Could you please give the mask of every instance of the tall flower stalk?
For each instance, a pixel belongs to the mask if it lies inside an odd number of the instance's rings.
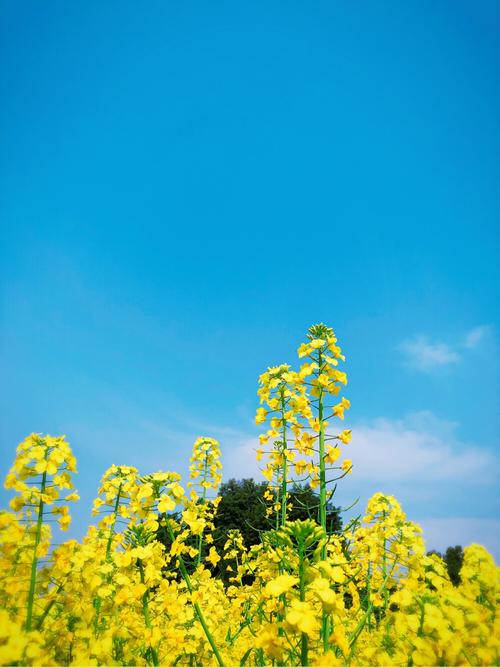
[[[343,397],[340,403],[329,408],[327,399],[340,393],[340,384],[347,384],[347,377],[345,373],[336,369],[339,359],[345,361],[332,328],[322,324],[311,326],[307,334],[308,342],[302,344],[297,351],[300,358],[308,357],[311,361],[302,366],[301,371],[309,380],[311,403],[316,416],[309,420],[310,426],[317,435],[318,447],[319,491],[319,524],[327,535],[327,506],[334,494],[328,490],[327,472],[330,464],[334,463],[340,455],[340,448],[331,446],[326,442],[337,439],[348,443],[350,439],[350,431],[337,436],[327,436],[328,419],[332,417],[344,418],[344,411],[350,407],[349,401]],[[325,652],[329,649],[330,615],[323,611],[321,635]],[[326,541],[322,547],[321,558],[326,559]]]
[[[318,476],[313,483],[319,485],[319,500],[318,517],[320,526],[327,532],[327,517],[328,505],[334,493],[328,490],[328,484],[335,480],[327,480],[327,473],[342,454],[337,444],[342,441],[345,445],[350,441],[351,435],[349,430],[333,436],[328,434],[329,419],[333,417],[344,419],[344,411],[350,407],[350,402],[343,397],[337,405],[329,406],[329,399],[339,394],[341,384],[347,385],[347,375],[336,368],[340,360],[345,360],[332,328],[322,324],[311,326],[307,335],[308,341],[298,348],[298,358],[308,357],[309,361],[302,365],[300,371],[308,386],[313,415],[309,420],[309,425],[317,441],[318,467]],[[343,472],[340,477],[346,472],[345,462],[340,468]],[[324,546],[323,559],[327,553]],[[348,471],[352,467],[348,461]],[[335,442],[334,447],[329,443]]]
[[[203,522],[203,528],[198,535],[196,563],[199,567],[203,558],[203,552],[204,540],[212,544],[211,532],[206,534],[207,530],[214,531],[213,518],[220,499],[213,495],[209,497],[208,493],[217,494],[222,480],[221,470],[222,466],[220,459],[220,444],[213,438],[202,436],[195,441],[192,455],[190,459],[190,480],[187,485],[191,490],[191,500],[197,506],[196,510],[200,514],[200,518]]]
[[[309,410],[305,394],[306,388],[299,374],[291,370],[289,365],[285,364],[270,368],[259,377],[260,386],[258,392],[261,402],[266,404],[266,408],[262,407],[257,410],[256,423],[259,424],[269,420],[269,429],[259,437],[261,446],[257,451],[257,461],[267,452],[268,458],[267,464],[263,471],[264,476],[270,483],[274,482],[275,489],[274,510],[276,514],[276,527],[285,525],[287,519],[288,503],[288,490],[290,481],[292,477],[290,468],[296,457],[296,451],[290,439],[290,435],[298,437],[301,432],[302,426],[300,420]]]
[[[176,558],[180,573],[186,585],[187,589],[191,595],[195,594],[195,589],[182,555],[182,546],[176,537],[171,523],[167,521],[167,530],[174,546],[176,544]],[[197,619],[202,627],[204,633],[215,657],[219,667],[224,667],[224,661],[206,621],[204,614],[197,600],[193,600],[193,605]]]
[[[8,474],[5,484],[5,488],[15,490],[18,494],[11,502],[11,507],[17,514],[18,521],[25,524],[24,533],[32,538],[29,572],[29,581],[26,600],[26,616],[24,626],[27,632],[34,628],[34,610],[36,601],[39,561],[48,552],[50,539],[50,529],[46,522],[56,517],[61,529],[66,530],[71,522],[67,502],[78,500],[78,494],[74,491],[61,498],[61,492],[74,489],[70,474],[76,471],[76,461],[67,442],[64,437],[41,436],[37,434],[32,434],[18,446],[14,464]]]
[[[94,499],[92,512],[94,516],[102,515],[99,524],[100,539],[105,541],[104,561],[107,565],[102,584],[106,587],[109,586],[113,576],[112,557],[115,546],[115,540],[118,529],[128,525],[131,517],[130,508],[131,499],[135,498],[138,488],[138,472],[136,468],[128,466],[120,466],[112,465],[105,473],[102,478],[97,497]],[[94,631],[96,638],[103,629],[101,619],[103,599],[96,593],[93,604],[95,610],[94,621]]]

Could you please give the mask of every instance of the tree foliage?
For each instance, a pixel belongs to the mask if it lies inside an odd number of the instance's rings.
[[[239,480],[231,479],[221,485],[219,493],[221,500],[214,520],[215,528],[214,540],[217,545],[224,543],[229,530],[237,529],[241,532],[244,543],[247,548],[260,542],[262,533],[275,527],[272,520],[267,514],[267,504],[264,495],[268,486],[266,482],[257,483],[252,479]],[[302,520],[310,518],[317,518],[319,502],[319,497],[308,487],[294,486],[289,491],[289,502],[290,510],[287,517],[289,521]],[[332,533],[340,532],[342,524],[338,509],[330,505],[327,512],[328,531]]]
[[[447,548],[444,554],[433,550],[433,551],[428,552],[428,555],[435,554],[442,558],[446,566],[450,579],[454,586],[458,586],[461,581],[460,572],[464,557],[462,546],[456,545],[457,546]]]
[[[230,531],[238,530],[241,534],[246,549],[261,542],[262,533],[275,528],[273,518],[268,515],[269,502],[264,497],[269,485],[265,482],[257,483],[252,478],[240,480],[231,479],[221,485],[219,492],[220,501],[214,519],[215,530],[212,535],[213,542],[218,550],[222,552]],[[312,519],[317,519],[319,503],[319,498],[309,486],[301,486],[295,485],[289,489],[289,511],[287,517],[289,521]],[[329,533],[340,533],[342,529],[342,522],[338,508],[329,503],[327,510],[327,529]],[[170,550],[172,541],[165,529],[160,527],[157,538]],[[224,562],[220,562],[214,569],[227,584],[228,576]],[[195,559],[184,556],[188,569],[192,571],[195,567]],[[191,546],[195,546],[197,541],[193,536],[186,541]],[[176,521],[180,520],[180,514],[172,512],[171,517]],[[208,546],[204,544],[203,557],[208,553]]]

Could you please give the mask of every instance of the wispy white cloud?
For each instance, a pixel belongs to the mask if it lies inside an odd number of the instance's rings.
[[[465,336],[463,346],[468,349],[473,349],[477,347],[483,341],[486,336],[490,333],[491,327],[487,325],[482,325],[469,330]]]
[[[256,450],[259,446],[259,439],[248,434],[243,436],[238,440],[233,442],[230,447],[222,445],[221,450],[223,458],[223,470],[224,478],[228,479],[233,478],[239,479],[246,478],[253,478],[259,481],[264,481],[256,459]]]
[[[398,348],[405,354],[408,364],[412,367],[418,370],[426,372],[430,371],[438,367],[456,363],[460,361],[461,357],[450,345],[440,342],[433,343],[425,336],[422,335],[410,340],[403,341]]]
[[[407,366],[422,372],[431,372],[439,368],[456,364],[461,361],[468,351],[478,348],[484,341],[492,329],[490,325],[481,325],[471,329],[463,335],[457,343],[448,343],[441,341],[432,341],[428,336],[421,334],[401,342],[397,348],[403,353]]]
[[[353,442],[344,448],[346,456],[353,461],[356,478],[376,485],[391,481],[420,484],[421,480],[430,481],[446,480],[457,481],[474,479],[482,484],[491,481],[497,467],[497,461],[493,454],[479,446],[461,441],[456,436],[458,423],[440,419],[428,410],[410,414],[401,419],[390,419],[382,417],[353,426]],[[257,437],[243,436],[225,453],[224,469],[226,477],[259,477],[259,467],[255,460],[255,449],[259,446]]]
[[[353,427],[353,446],[349,453],[354,463],[356,473],[360,479],[382,482],[392,480],[412,482],[423,479],[427,481],[473,479],[485,482],[491,479],[495,461],[492,454],[476,445],[462,442],[456,437],[457,423],[440,419],[428,411],[411,414],[401,419],[379,418]]]
[[[346,456],[353,461],[353,476],[345,482],[351,489],[341,492],[349,504],[355,496],[360,495],[360,511],[374,491],[393,493],[403,504],[403,509],[410,503],[414,510],[409,518],[422,525],[428,549],[443,550],[456,544],[464,546],[473,543],[483,544],[500,562],[500,520],[488,518],[439,517],[443,504],[452,509],[458,503],[458,489],[474,487],[476,495],[483,488],[486,497],[494,484],[499,466],[498,457],[492,452],[474,443],[466,442],[458,436],[460,424],[440,418],[428,410],[409,414],[400,419],[379,418],[352,425],[353,441],[343,448]],[[250,434],[241,433],[230,445],[222,446],[225,480],[233,477],[237,479],[252,477],[263,481],[255,455],[259,440]],[[437,517],[422,510],[431,505],[436,508]],[[419,517],[418,506],[422,509]]]

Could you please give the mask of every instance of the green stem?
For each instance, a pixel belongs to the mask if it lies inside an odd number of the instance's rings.
[[[371,602],[369,603],[369,607],[364,615],[351,635],[349,639],[350,651],[349,655],[347,659],[347,662],[349,665],[355,650],[356,642],[364,627],[372,610]]]
[[[38,509],[37,527],[36,529],[33,560],[32,559],[31,570],[30,585],[29,589],[27,607],[27,615],[25,627],[28,632],[32,630],[32,623],[34,600],[35,591],[38,560],[37,552],[39,544],[40,544],[43,521],[43,513],[44,503],[41,497],[40,497]],[[41,489],[41,496],[45,493],[47,474],[45,471],[42,476]]]
[[[198,542],[198,546],[197,567],[201,564],[202,557],[203,535],[203,531],[199,534]],[[208,468],[208,458],[205,452],[205,460],[203,478],[203,482],[206,483],[207,474]],[[203,489],[202,500],[202,504],[205,504],[206,496],[206,488],[204,484]]]
[[[280,390],[281,411],[282,417],[282,432],[283,438],[282,449],[283,461],[281,495],[281,526],[285,526],[287,515],[287,459],[286,455],[287,447],[287,430],[285,416],[285,402],[284,389],[283,386]]]
[[[320,478],[320,491],[319,512],[320,524],[326,536],[327,533],[327,504],[326,481],[325,448],[325,431],[324,418],[323,389],[319,388],[318,405],[319,439],[319,456]],[[323,610],[321,635],[323,642],[324,653],[328,651],[329,631],[329,615]],[[322,373],[323,362],[321,348],[318,351],[318,376]],[[326,560],[326,540],[321,549],[321,559]]]
[[[224,667],[224,663],[215,643],[212,635],[207,625],[202,611],[197,601],[193,605],[197,616],[218,663],[219,667]],[[190,593],[193,594],[193,587],[182,556],[179,554],[177,557],[179,564],[179,568],[182,576]],[[169,534],[173,542],[176,538],[170,525],[168,526]]]
[[[275,501],[273,507],[273,511],[275,511],[275,529],[278,530],[280,526],[280,513],[274,510],[274,506],[278,505],[280,500],[279,496],[280,492],[279,487],[279,466],[275,469],[276,478],[275,497]]]
[[[299,574],[300,600],[305,602],[305,570],[304,565],[305,565],[303,540],[298,541],[299,561]],[[304,667],[308,665],[308,637],[306,633],[301,633],[301,666]]]
[[[325,431],[323,415],[323,391],[320,387],[318,401],[319,440],[319,456],[320,478],[320,505],[319,512],[320,524],[326,534],[326,484],[325,453]],[[318,376],[322,371],[322,355],[321,350],[318,350]],[[326,556],[326,544],[322,548],[321,556],[324,560]]]
[[[146,627],[151,630],[152,626],[149,610],[148,599],[149,601],[149,589],[146,589],[142,597],[142,606],[143,614],[145,621]],[[154,647],[151,644],[150,649],[151,653],[154,667],[158,667],[159,663],[157,653]],[[140,576],[141,583],[145,583],[144,571],[143,564],[139,558],[137,562],[139,568]]]
[[[121,497],[122,483],[119,484],[118,490],[113,512],[113,520],[110,526],[108,539],[107,543],[106,554],[106,560],[109,561],[111,553],[112,540],[114,536],[114,530],[116,523],[120,499]]]
[[[355,645],[358,638],[363,629],[366,624],[370,627],[369,622],[370,616],[373,610],[373,606],[369,598],[369,593],[368,591],[367,606],[366,612],[359,622],[357,626],[349,638],[350,652],[347,660],[348,665],[355,651]],[[378,592],[383,591],[391,575],[392,569],[386,576]],[[370,584],[370,579],[368,579],[367,587],[369,592]]]
[[[372,605],[370,598],[371,598],[372,589],[371,585],[372,571],[372,562],[370,561],[368,562],[367,577],[366,591],[367,609],[369,612],[367,617],[368,629],[371,630],[371,624],[370,620]]]
[[[423,626],[425,618],[425,608],[424,604],[421,600],[417,598],[417,602],[419,606],[420,610],[419,627],[417,632],[417,636],[421,637],[424,633],[423,630]]]
[[[123,483],[120,483],[118,488],[112,516],[113,518],[109,528],[108,538],[106,548],[106,562],[111,562],[111,550],[113,538],[115,533],[114,530],[116,523],[121,494]],[[99,629],[99,620],[102,603],[102,599],[99,597],[94,598],[94,607],[96,611],[94,622],[94,632],[97,637]],[[108,574],[107,578],[108,583],[112,576]]]
[[[36,626],[36,630],[40,630],[46,618],[56,601],[57,597],[63,588],[65,580],[58,585],[57,589],[54,594],[54,596],[48,603],[45,607],[44,610],[38,620]]]
[[[383,551],[382,565],[383,571],[383,576],[385,581],[387,574],[387,540],[385,532],[385,528],[386,512],[387,511],[383,510],[383,524],[384,528]],[[387,587],[384,587],[384,616],[388,608],[389,593]]]

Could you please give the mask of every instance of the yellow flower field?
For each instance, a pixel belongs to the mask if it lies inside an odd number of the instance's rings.
[[[344,359],[333,330],[323,324],[310,327],[306,341],[298,348],[298,368],[286,364],[270,368],[260,376],[256,422],[264,425],[257,456],[269,485],[266,492],[269,531],[261,534],[261,543],[247,549],[236,530],[225,544],[215,544],[212,535],[222,471],[219,442],[204,436],[195,441],[187,484],[174,472],[148,473],[126,465],[113,465],[103,476],[93,510],[96,520],[81,541],[70,540],[51,548],[51,525],[66,530],[70,522],[70,504],[79,500],[73,481],[77,462],[65,438],[32,434],[18,446],[16,457],[4,485],[14,493],[9,510],[0,513],[0,663],[4,665],[369,665],[494,665],[500,662],[499,573],[491,555],[480,545],[466,546],[460,585],[454,587],[439,556],[426,554],[421,528],[407,519],[396,499],[378,492],[370,499],[362,520],[348,523],[341,533],[328,534],[326,515],[336,485],[354,469],[348,454],[352,432],[342,426],[350,401],[340,394],[348,379],[338,366]],[[317,516],[306,521],[288,521],[291,483],[309,484],[318,494]],[[228,586],[216,573],[219,562],[230,562],[231,580]]]

